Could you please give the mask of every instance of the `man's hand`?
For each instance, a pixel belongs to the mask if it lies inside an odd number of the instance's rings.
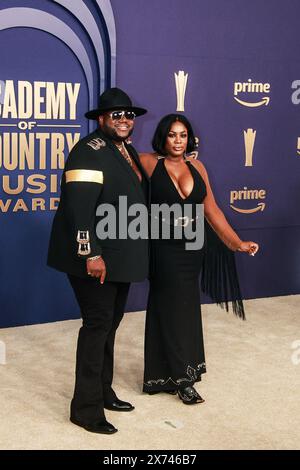
[[[106,266],[104,260],[100,257],[96,259],[87,259],[86,264],[87,268],[87,272],[89,276],[98,278],[100,279],[100,283],[103,284],[106,276]]]

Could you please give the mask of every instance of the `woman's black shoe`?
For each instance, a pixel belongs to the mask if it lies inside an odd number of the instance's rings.
[[[183,389],[178,389],[178,394],[179,398],[184,402],[182,403],[190,405],[193,404],[202,403],[205,401],[192,386],[188,386]]]

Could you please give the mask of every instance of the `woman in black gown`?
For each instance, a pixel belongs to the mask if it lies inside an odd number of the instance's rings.
[[[145,338],[145,366],[143,391],[152,394],[162,392],[177,394],[184,404],[200,403],[204,401],[193,386],[195,382],[201,380],[201,375],[206,372],[201,315],[199,284],[199,276],[205,254],[204,248],[195,250],[186,250],[186,238],[174,239],[174,227],[180,224],[196,224],[196,217],[187,219],[160,220],[160,224],[169,223],[170,239],[165,239],[161,236],[156,240],[151,240],[151,256],[150,287],[146,319]],[[229,225],[214,199],[204,165],[200,161],[184,156],[195,149],[195,137],[189,121],[182,115],[171,114],[164,117],[158,125],[152,143],[155,154],[141,154],[141,161],[151,180],[151,204],[179,204],[183,210],[188,203],[196,215],[196,204],[203,204],[205,217],[224,244],[233,251],[243,251],[253,255],[258,251],[258,245],[253,242],[243,242]]]

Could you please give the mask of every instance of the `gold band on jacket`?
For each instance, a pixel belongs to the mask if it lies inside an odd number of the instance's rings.
[[[92,182],[100,184],[103,184],[103,172],[94,170],[76,169],[78,170],[72,170],[66,171],[65,175],[66,177],[66,183],[75,182]]]

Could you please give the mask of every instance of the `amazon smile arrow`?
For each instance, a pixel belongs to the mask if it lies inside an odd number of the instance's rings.
[[[235,97],[233,98],[240,104],[244,106],[251,107],[258,107],[263,105],[267,106],[269,104],[270,100],[270,98],[268,97],[263,97],[261,101],[257,102],[251,103],[244,101],[241,100]]]

